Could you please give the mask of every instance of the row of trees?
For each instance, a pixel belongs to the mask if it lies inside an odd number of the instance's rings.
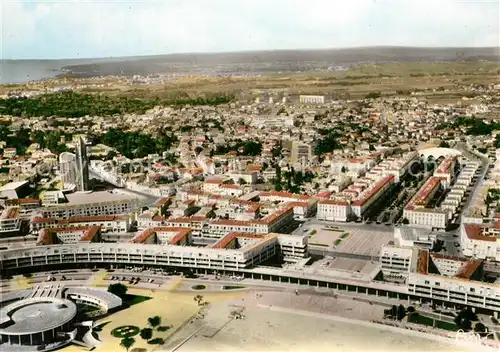
[[[468,128],[465,134],[472,135],[487,135],[491,134],[494,130],[500,130],[500,123],[496,122],[486,123],[483,120],[476,117],[459,117],[452,122],[440,124],[436,129],[452,129],[463,126]]]
[[[52,152],[58,154],[67,151],[65,144],[60,142],[63,135],[67,139],[72,139],[72,134],[64,134],[58,131],[50,131],[46,132],[38,130],[33,132],[31,129],[20,129],[16,131],[11,131],[8,124],[0,124],[0,141],[6,141],[6,148],[16,148],[17,154],[20,155],[24,155],[28,147],[33,143],[38,143],[41,148],[47,148]]]
[[[262,150],[262,143],[259,141],[244,141],[238,140],[230,144],[222,145],[218,145],[213,152],[214,155],[219,155],[226,154],[230,152],[234,151],[238,153],[238,155],[247,156],[257,156],[261,154]]]
[[[342,148],[337,139],[340,135],[333,129],[328,130],[321,130],[317,131],[323,136],[318,142],[314,151],[314,155],[321,155],[326,153],[330,153],[334,150]]]
[[[170,100],[166,100],[158,98],[146,99],[139,99],[123,96],[117,97],[100,94],[87,94],[69,91],[41,95],[33,98],[18,98],[0,99],[0,114],[25,117],[43,116],[45,117],[56,116],[76,118],[86,116],[109,116],[117,114],[134,113],[141,114],[156,106],[175,106],[177,107],[187,105],[216,105],[228,103],[234,98],[228,95],[205,98],[190,98]]]
[[[129,158],[141,158],[146,156],[149,154],[161,153],[170,149],[173,143],[177,141],[177,137],[171,133],[165,131],[160,133],[156,138],[149,135],[142,134],[138,132],[126,131],[118,129],[109,129],[105,134],[93,137],[93,143],[102,143],[116,149],[119,152],[123,155]]]
[[[276,191],[286,190],[292,193],[299,194],[301,186],[305,183],[310,182],[314,179],[314,174],[310,171],[302,172],[304,171],[298,171],[291,167],[288,171],[282,172],[280,166],[276,164],[275,168],[276,174],[272,181],[274,185]]]

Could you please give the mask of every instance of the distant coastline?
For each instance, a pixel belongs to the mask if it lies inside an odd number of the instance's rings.
[[[0,60],[0,84],[18,84],[52,78],[66,74],[81,78],[112,75],[121,76],[160,74],[199,74],[203,75],[260,74],[279,72],[287,73],[316,71],[320,70],[327,71],[336,65],[347,65],[361,63],[371,63],[425,61],[455,61],[459,60],[480,61],[499,61],[499,47],[479,48],[427,48],[405,47],[382,47],[375,47],[313,50],[286,50],[218,53],[196,53],[127,57],[84,59],[52,60]]]

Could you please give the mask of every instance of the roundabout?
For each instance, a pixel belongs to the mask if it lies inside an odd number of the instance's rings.
[[[135,336],[140,333],[140,328],[136,326],[132,325],[126,325],[115,328],[111,332],[112,336],[119,338],[127,338]]]

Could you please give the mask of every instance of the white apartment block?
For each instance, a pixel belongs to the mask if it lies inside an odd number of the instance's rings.
[[[450,212],[446,210],[433,209],[425,208],[416,208],[418,209],[409,210],[405,209],[403,217],[408,219],[410,225],[423,226],[431,228],[445,229],[449,221],[449,216]]]
[[[448,157],[447,157],[442,161],[434,172],[434,176],[442,179],[442,183],[445,188],[446,188],[450,185],[454,171],[455,163],[456,165],[457,157],[455,156],[450,156]]]
[[[76,217],[112,215],[129,214],[137,209],[139,203],[139,199],[122,199],[124,200],[104,201],[98,201],[94,203],[72,204],[60,204],[41,208],[42,217],[61,219]]]
[[[408,226],[399,226],[394,228],[394,238],[396,243],[401,247],[410,247],[408,248],[416,247],[426,249],[432,249],[436,241],[437,237],[436,233],[424,228],[419,228]]]
[[[21,223],[20,208],[18,207],[6,207],[0,214],[0,236],[10,234],[14,234],[19,232],[21,227]]]
[[[462,223],[460,230],[460,236],[462,252],[464,256],[482,259],[487,259],[500,262],[500,222],[496,222],[491,225],[467,224]]]
[[[60,263],[91,263],[95,262],[115,264],[115,263],[153,265],[165,265],[224,270],[239,270],[253,267],[271,258],[281,251],[284,255],[291,254],[293,258],[302,258],[300,253],[304,253],[304,257],[307,256],[307,240],[291,235],[286,235],[287,238],[282,238],[283,235],[270,233],[260,236],[255,236],[244,234],[230,235],[227,239],[221,240],[217,246],[205,247],[196,247],[169,244],[163,245],[136,243],[73,243],[62,245],[40,245],[35,247],[2,251],[0,255],[2,270],[40,265]],[[238,241],[238,235],[250,241],[242,241],[241,245],[234,246],[234,241]]]
[[[119,216],[110,215],[106,216],[90,216],[74,217],[60,220],[52,218],[35,217],[31,219],[31,232],[36,235],[41,229],[48,228],[67,227],[65,228],[91,226],[96,226],[100,227],[102,232],[125,233],[130,230],[131,220],[129,216]]]
[[[381,250],[380,259],[381,269],[384,275],[390,277],[398,277],[407,278],[410,272],[412,262],[416,261],[417,257],[417,252],[410,247],[403,247],[388,245],[384,245]]]
[[[319,200],[317,208],[317,214],[316,216],[318,220],[338,222],[346,222],[348,218],[351,213],[350,203],[345,201],[339,200]]]
[[[403,217],[407,219],[411,225],[423,226],[433,228],[446,228],[448,222],[451,215],[450,211],[446,210],[427,208],[427,206],[441,186],[442,182],[447,182],[439,177],[433,176],[428,179],[404,208]]]
[[[361,217],[367,209],[389,189],[391,188],[394,183],[395,177],[392,175],[388,175],[378,180],[372,184],[369,188],[365,190],[351,203],[352,213],[358,217]]]
[[[302,104],[324,104],[325,102],[325,98],[324,96],[306,95],[300,95],[299,98],[299,102]]]

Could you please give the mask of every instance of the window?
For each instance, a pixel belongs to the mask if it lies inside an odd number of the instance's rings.
[[[426,280],[423,282],[427,285],[428,285],[431,283],[427,280]]]

